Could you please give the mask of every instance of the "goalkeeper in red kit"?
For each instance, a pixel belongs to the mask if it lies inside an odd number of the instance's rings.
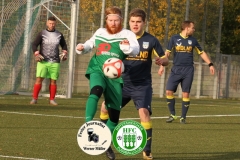
[[[59,76],[60,68],[60,61],[65,61],[67,58],[67,45],[65,40],[63,34],[55,29],[56,24],[56,20],[55,17],[49,17],[46,24],[47,28],[39,33],[36,38],[32,44],[32,49],[35,56],[35,60],[37,61],[36,76],[36,80],[34,86],[33,93],[33,97],[30,103],[31,104],[36,104],[38,99],[38,96],[42,86],[42,82],[45,78],[49,78],[50,80],[49,88],[50,96],[49,103],[52,105],[59,105],[54,101],[57,89],[57,87],[56,82]],[[60,45],[62,49],[62,53],[60,55],[59,50],[59,45]],[[40,44],[40,50],[37,49]]]

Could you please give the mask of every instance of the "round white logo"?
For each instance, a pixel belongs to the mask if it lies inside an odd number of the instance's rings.
[[[100,121],[90,121],[85,123],[80,127],[80,128],[77,135],[77,141],[80,148],[86,153],[90,155],[98,155],[103,153],[110,147],[111,143],[111,133],[110,129],[106,126],[106,124]]]
[[[128,155],[135,155],[141,152],[144,148],[147,142],[147,136],[146,131],[141,124],[135,121],[129,120],[119,123],[117,126],[114,130],[113,133],[113,144],[117,151],[118,150],[121,154]]]

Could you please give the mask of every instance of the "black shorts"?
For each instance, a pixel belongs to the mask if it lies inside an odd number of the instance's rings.
[[[136,109],[145,108],[149,111],[150,115],[152,114],[151,106],[152,96],[153,91],[152,88],[151,84],[142,86],[127,85],[129,86],[124,85],[122,93],[122,107],[123,107],[132,99],[136,108]]]
[[[167,90],[168,90],[176,92],[177,88],[179,83],[181,83],[182,92],[186,92],[190,93],[191,88],[193,80],[194,74],[194,67],[192,66],[173,66],[173,69],[172,67],[171,72],[167,82],[166,89]]]

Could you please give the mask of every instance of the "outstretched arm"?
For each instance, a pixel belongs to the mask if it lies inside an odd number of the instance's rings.
[[[92,49],[93,47],[94,49],[95,43],[95,39],[96,35],[98,35],[100,31],[100,29],[98,29],[91,38],[84,43],[81,43],[77,44],[76,49],[76,53],[79,54],[85,54],[91,51]]]
[[[203,60],[209,65],[210,73],[213,74],[214,74],[215,70],[213,64],[210,59],[206,53],[206,52],[203,51],[200,55]]]

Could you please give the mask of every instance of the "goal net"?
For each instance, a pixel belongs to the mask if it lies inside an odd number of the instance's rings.
[[[57,19],[57,24],[56,29],[62,32],[69,46],[70,27],[71,15],[71,2],[66,0],[3,0],[0,3],[0,18],[1,16],[0,25],[0,74],[0,94],[31,94],[35,81],[36,67],[36,63],[34,59],[31,47],[32,42],[40,31],[46,28],[45,24],[49,16],[55,16]],[[68,61],[66,61],[61,63],[61,69],[60,76],[57,82],[58,85],[57,94],[58,97],[66,97],[68,74]],[[41,96],[48,95],[48,86],[49,84],[48,80],[44,80],[42,87]]]

